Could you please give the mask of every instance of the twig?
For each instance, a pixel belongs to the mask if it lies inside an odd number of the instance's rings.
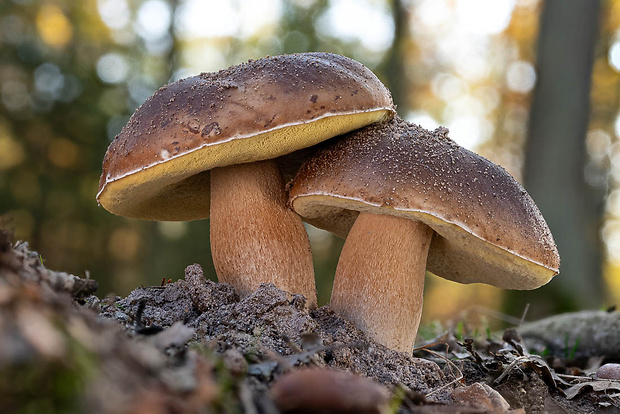
[[[313,364],[318,366],[319,364],[318,356],[315,354],[319,351],[314,351],[319,347],[313,347],[305,351],[292,341],[287,335],[282,338],[287,342],[287,345],[293,350],[294,354],[301,355],[305,353],[311,352],[313,354],[307,354],[309,359]]]
[[[239,397],[241,402],[245,413],[250,414],[258,414],[258,411],[254,402],[252,392],[248,386],[243,381],[240,386]]]
[[[472,306],[472,310],[482,315],[488,316],[507,323],[513,325],[518,325],[521,320],[511,315],[506,314],[501,312],[478,305],[473,307]]]
[[[530,360],[531,358],[527,355],[523,356],[520,356],[516,358],[509,365],[499,377],[495,379],[494,384],[499,384],[503,378],[504,378],[514,369],[517,364],[523,361]]]
[[[520,327],[523,323],[528,312],[529,310],[530,304],[529,301],[526,305],[521,318],[517,326]]]
[[[577,376],[565,374],[561,374],[557,373],[555,374],[559,377],[576,380],[595,381],[600,379],[588,377],[586,376]]]
[[[446,361],[449,365],[452,369],[452,367],[458,371],[458,375],[454,380],[439,387],[434,390],[429,392],[425,394],[425,398],[426,398],[448,387],[453,384],[461,381],[464,377],[462,371],[450,360],[447,357],[427,348],[441,344],[446,346],[446,353],[449,348],[449,344],[442,342],[433,343],[421,346],[414,349],[413,352],[420,350],[426,351],[427,352]],[[451,368],[452,376],[454,373]]]

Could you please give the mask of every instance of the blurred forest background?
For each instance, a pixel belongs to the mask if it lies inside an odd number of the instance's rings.
[[[95,200],[103,153],[136,108],[161,85],[201,72],[213,71],[267,55],[311,51],[330,51],[351,57],[370,67],[392,91],[401,116],[430,129],[443,124],[458,143],[502,165],[524,184],[543,212],[557,241],[562,261],[561,272],[551,283],[535,292],[509,292],[482,285],[465,286],[428,276],[424,319],[453,317],[467,308],[491,317],[496,310],[519,318],[529,302],[528,318],[568,310],[606,307],[620,300],[620,1],[587,0],[107,0],[1,0],[0,9],[0,226],[11,231],[15,240],[26,240],[42,255],[48,268],[89,275],[100,282],[100,296],[110,292],[125,295],[138,284],[159,284],[163,278],[179,279],[185,266],[197,262],[215,279],[209,251],[208,222],[149,222],[115,217],[96,205]],[[334,269],[343,241],[309,226],[321,304],[328,302]]]

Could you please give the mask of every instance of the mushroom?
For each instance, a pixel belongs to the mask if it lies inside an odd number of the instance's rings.
[[[463,283],[481,282],[508,289],[534,289],[546,283],[559,271],[559,257],[552,236],[540,212],[522,186],[501,167],[459,146],[447,137],[448,129],[440,128],[432,132],[396,118],[389,122],[369,126],[327,143],[301,167],[291,187],[289,199],[294,210],[308,222],[346,238],[336,271],[331,306],[335,312],[349,319],[378,342],[397,351],[411,352],[421,316],[425,269],[444,278]]]
[[[240,294],[246,295],[265,282],[272,282],[285,291],[306,295],[310,307],[316,304],[313,264],[307,235],[299,217],[288,208],[281,171],[274,159],[393,115],[394,109],[390,93],[374,74],[360,63],[339,55],[324,53],[309,53],[271,57],[245,63],[216,73],[205,73],[175,82],[160,89],[139,108],[109,147],[104,159],[97,200],[107,210],[118,215],[142,219],[172,221],[210,218],[210,234],[213,259],[218,279],[234,286]]]

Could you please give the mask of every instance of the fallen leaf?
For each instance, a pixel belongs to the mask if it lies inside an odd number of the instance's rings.
[[[594,381],[589,381],[580,383],[569,388],[564,391],[567,399],[572,399],[580,393],[587,387],[591,387],[593,391],[597,391],[598,392],[603,391],[607,392],[612,391],[620,392],[620,382],[611,380],[596,380]]]

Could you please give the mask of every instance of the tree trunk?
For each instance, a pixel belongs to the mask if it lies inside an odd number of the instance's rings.
[[[407,44],[409,37],[409,10],[406,4],[401,0],[392,0],[392,14],[394,25],[394,39],[383,65],[382,71],[385,75],[385,79],[382,79],[391,92],[394,102],[397,106],[398,111],[401,116],[405,116],[409,106],[408,97],[410,83],[407,72],[405,58],[407,55]]]
[[[599,225],[602,219],[603,198],[585,183],[583,173],[586,160],[585,141],[589,117],[589,98],[595,43],[598,32],[600,0],[546,0],[542,14],[537,54],[538,80],[531,109],[530,128],[527,145],[524,176],[525,186],[541,210],[549,225],[557,243],[561,259],[560,274],[547,286],[530,296],[522,296],[527,301],[534,299],[536,305],[554,303],[555,309],[545,309],[553,312],[586,307],[599,307],[602,303],[602,269],[599,234]]]

